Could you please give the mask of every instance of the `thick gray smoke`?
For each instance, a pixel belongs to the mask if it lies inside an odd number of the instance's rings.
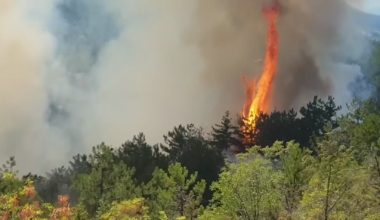
[[[217,0],[180,1],[176,0],[109,0],[35,0],[32,5],[28,0],[13,1],[0,1],[0,105],[0,140],[1,148],[0,161],[5,161],[7,157],[15,155],[20,171],[44,171],[64,163],[75,153],[87,152],[90,147],[104,141],[116,146],[143,130],[151,142],[160,142],[163,134],[180,123],[193,123],[206,127],[217,122],[226,109],[238,113],[244,102],[244,87],[241,79],[243,75],[256,76],[260,73],[265,46],[266,25],[260,11],[267,2],[258,0],[223,1]],[[350,94],[346,87],[359,70],[336,62],[345,59],[341,50],[357,36],[351,35],[354,28],[343,2],[330,0],[283,0],[279,23],[281,38],[280,70],[276,83],[275,100],[276,108],[280,109],[297,106],[315,95],[334,95],[341,103],[349,100]],[[357,43],[350,45],[350,53],[360,54],[361,45]]]

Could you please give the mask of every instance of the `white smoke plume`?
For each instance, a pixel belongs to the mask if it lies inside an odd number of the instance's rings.
[[[45,81],[47,70],[47,64],[52,56],[54,48],[54,39],[47,29],[47,23],[44,22],[50,17],[50,12],[53,6],[51,1],[37,0],[33,6],[27,1],[23,1],[1,0],[0,5],[0,99],[1,104],[0,113],[0,140],[1,152],[0,157],[1,161],[5,161],[9,156],[16,155],[19,162],[19,168],[22,169],[37,163],[40,166],[49,165],[66,153],[63,137],[51,130],[49,125],[45,120],[45,109],[48,104],[47,95],[45,88]]]

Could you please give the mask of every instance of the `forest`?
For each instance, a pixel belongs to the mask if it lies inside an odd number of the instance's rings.
[[[244,128],[244,118],[234,116],[228,112],[207,132],[202,128],[192,124],[179,125],[163,136],[164,143],[153,145],[148,144],[143,133],[138,134],[120,146],[109,146],[105,142],[93,147],[92,152],[75,155],[66,165],[53,169],[45,175],[21,174],[17,171],[16,158],[12,157],[2,165],[0,172],[0,219],[196,219],[375,219],[380,219],[380,99],[380,84],[378,76],[380,68],[379,48],[364,66],[366,80],[375,88],[372,95],[366,99],[356,99],[347,106],[348,111],[342,112],[332,96],[325,99],[316,97],[299,110],[279,111],[260,115],[254,131]]]
[[[119,146],[112,146],[106,143],[100,143],[89,152],[83,152],[74,156],[64,166],[59,164],[46,174],[20,173],[17,168],[18,158],[11,157],[0,166],[0,220],[19,219],[23,220],[36,219],[87,219],[176,220],[197,219],[204,220],[315,219],[359,219],[376,220],[380,218],[380,44],[375,42],[373,53],[359,65],[364,74],[363,79],[372,90],[368,98],[357,97],[345,106],[338,106],[334,97],[315,97],[301,108],[260,114],[253,129],[240,114],[227,111],[216,124],[207,129],[194,124],[181,124],[164,134],[162,143],[150,144],[143,133],[137,134]]]
[[[3,219],[143,219],[379,219],[380,167],[380,107],[374,99],[351,103],[349,113],[338,116],[339,107],[335,105],[333,98],[323,100],[316,97],[298,112],[293,110],[261,115],[257,130],[251,133],[252,142],[243,141],[240,125],[234,123],[228,111],[219,123],[213,126],[211,133],[205,133],[202,129],[191,124],[178,126],[164,136],[164,143],[150,146],[141,133],[117,147],[108,146],[104,143],[94,147],[91,153],[76,155],[67,166],[58,167],[44,176],[30,174],[19,177],[15,159],[11,158],[1,167],[0,192],[0,214]]]

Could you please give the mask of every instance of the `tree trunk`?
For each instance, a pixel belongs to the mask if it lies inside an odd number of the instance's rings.
[[[324,207],[324,220],[328,220],[329,215],[328,211],[329,213],[329,202],[330,190],[331,174],[331,165],[329,165],[328,177],[327,182],[326,195]]]

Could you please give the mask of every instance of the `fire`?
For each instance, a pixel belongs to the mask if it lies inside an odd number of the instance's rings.
[[[277,28],[277,21],[279,13],[277,5],[266,8],[264,8],[263,13],[267,19],[268,24],[267,43],[266,51],[263,70],[260,77],[258,81],[252,80],[253,81],[246,80],[246,101],[243,108],[242,115],[245,119],[246,126],[250,127],[253,131],[256,127],[257,119],[260,113],[269,111],[271,106],[271,99],[274,81],[277,71],[278,66],[279,46],[279,36]]]

